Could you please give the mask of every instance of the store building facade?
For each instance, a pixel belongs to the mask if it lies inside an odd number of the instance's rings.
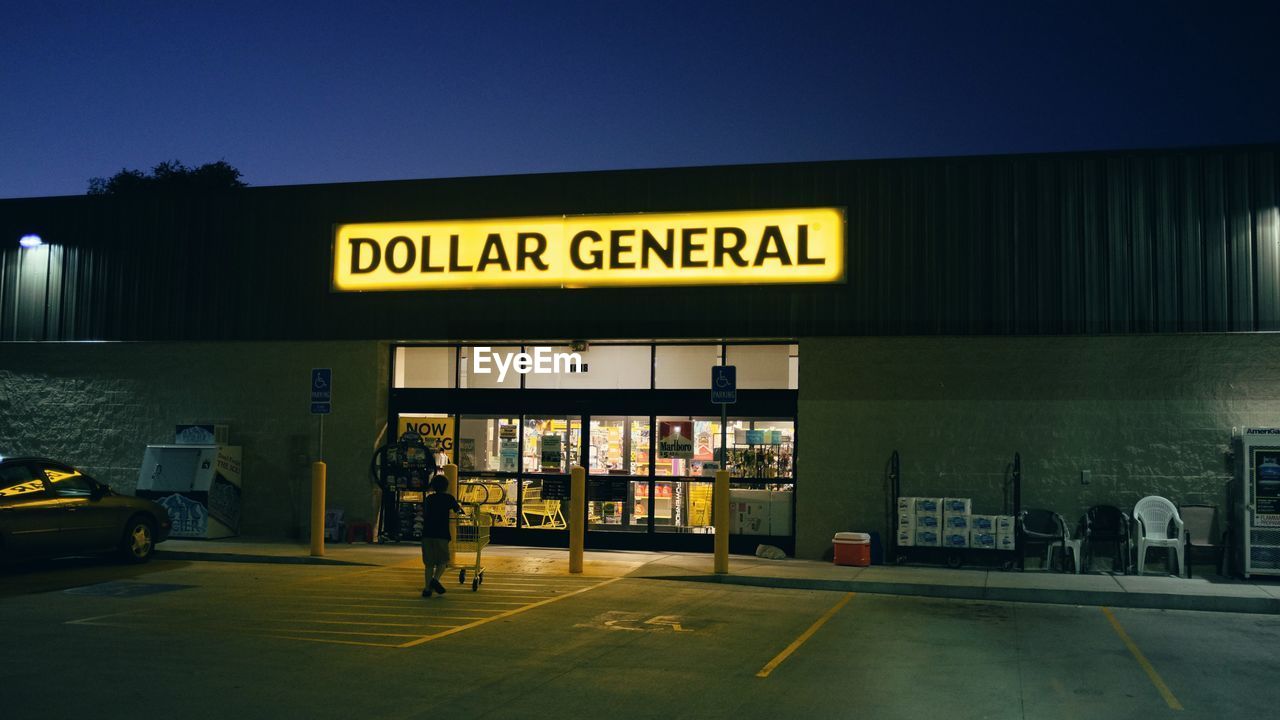
[[[0,200],[0,328],[0,455],[41,454],[71,462],[126,491],[136,483],[144,445],[168,440],[177,423],[226,423],[243,453],[243,534],[288,537],[307,533],[307,464],[322,455],[330,466],[330,505],[357,519],[374,514],[368,463],[375,448],[410,422],[439,432],[464,473],[509,487],[500,541],[563,544],[565,508],[542,494],[548,481],[580,462],[608,493],[588,498],[588,546],[710,549],[705,466],[722,457],[737,469],[737,550],[768,541],[804,557],[819,557],[837,530],[887,531],[887,461],[898,452],[905,494],[973,497],[975,513],[1007,510],[1009,463],[1018,452],[1023,462],[1022,503],[1075,517],[1097,502],[1125,506],[1148,494],[1227,507],[1232,430],[1280,422],[1280,229],[1277,146],[815,163],[258,188],[204,196],[78,197]],[[739,367],[739,401],[730,407],[722,455],[719,407],[710,402],[710,367],[723,363]],[[333,407],[321,436],[308,406],[310,368],[333,368]],[[538,351],[580,355],[580,364],[549,373],[515,372],[518,354]],[[37,233],[46,245],[25,251],[16,242]]]

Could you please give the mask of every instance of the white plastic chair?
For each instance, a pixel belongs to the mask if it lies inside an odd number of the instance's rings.
[[[1082,553],[1081,549],[1083,537],[1072,539],[1070,529],[1065,522],[1060,519],[1062,526],[1063,539],[1054,543],[1050,544],[1049,549],[1050,555],[1054,548],[1062,548],[1064,555],[1069,551],[1071,556],[1075,574],[1081,574],[1082,558]]]
[[[1135,505],[1133,517],[1138,526],[1136,535],[1137,549],[1137,574],[1143,575],[1147,551],[1151,548],[1165,548],[1175,551],[1178,571],[1184,569],[1184,524],[1174,504],[1166,498],[1155,496],[1146,496]],[[1174,528],[1174,535],[1170,536],[1169,530],[1171,523]]]

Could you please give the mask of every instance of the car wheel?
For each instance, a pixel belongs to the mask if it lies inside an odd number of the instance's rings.
[[[133,563],[143,563],[148,561],[155,551],[154,528],[153,522],[143,516],[136,516],[126,524],[120,547],[120,555],[127,561]]]

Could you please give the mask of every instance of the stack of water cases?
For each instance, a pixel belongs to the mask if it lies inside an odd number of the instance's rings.
[[[1014,516],[977,514],[972,514],[972,499],[966,498],[898,497],[897,502],[897,546],[902,547],[940,547],[953,549],[1010,550],[1015,549]]]
[[[970,498],[943,498],[942,505],[943,530],[941,540],[944,547],[956,549],[970,547],[970,526],[972,502]]]
[[[943,525],[942,498],[910,497],[898,497],[898,532],[897,545],[905,547],[941,547]]]

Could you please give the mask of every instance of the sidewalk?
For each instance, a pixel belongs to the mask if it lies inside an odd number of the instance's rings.
[[[731,556],[728,575],[715,575],[710,554],[639,551],[587,551],[584,555],[584,575],[689,581],[782,588],[840,591],[960,599],[1273,614],[1280,614],[1280,578],[1242,580],[1212,576],[1187,579],[1169,576],[1079,575],[1037,571],[1028,572],[910,566],[844,567],[825,562],[793,559],[767,560],[749,556]],[[307,544],[275,541],[256,541],[237,538],[217,541],[169,540],[158,546],[157,559],[384,566],[417,566],[421,564],[419,546],[409,543],[387,545],[328,543],[324,557],[311,558]],[[568,552],[563,549],[504,546],[491,546],[484,551],[486,569],[493,572],[559,575],[568,573]]]

